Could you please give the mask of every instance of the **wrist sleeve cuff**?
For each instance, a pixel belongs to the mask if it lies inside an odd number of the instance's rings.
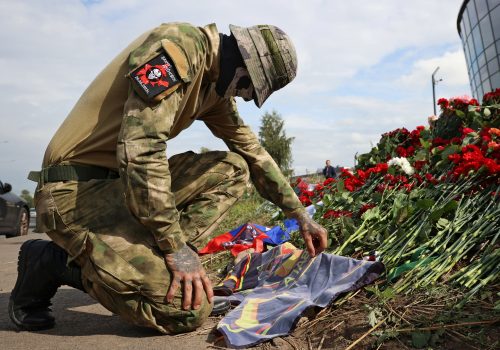
[[[297,218],[304,215],[307,215],[307,213],[304,207],[301,206],[301,207],[289,210],[284,210],[284,212],[287,218]]]
[[[175,230],[171,227],[168,232],[160,237],[155,237],[157,245],[161,251],[167,254],[173,253],[179,250],[185,245],[187,240],[179,226],[176,222],[177,229]]]

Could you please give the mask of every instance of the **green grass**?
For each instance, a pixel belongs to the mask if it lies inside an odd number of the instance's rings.
[[[261,205],[266,202],[262,197],[255,193],[246,193],[229,211],[229,212],[214,232],[213,237],[229,231],[245,223],[249,222],[264,225],[268,224],[271,217],[269,214],[260,209]]]

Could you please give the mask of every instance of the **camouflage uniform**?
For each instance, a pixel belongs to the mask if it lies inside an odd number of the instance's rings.
[[[163,255],[177,250],[187,242],[196,242],[210,233],[235,201],[243,194],[249,175],[260,193],[290,215],[303,209],[295,194],[268,153],[261,147],[254,133],[239,117],[234,99],[218,97],[214,88],[219,72],[219,35],[214,24],[201,28],[181,23],[162,25],[142,35],[114,59],[91,83],[50,142],[44,158],[43,168],[66,164],[98,166],[119,171],[119,179],[93,179],[89,181],[40,182],[36,193],[37,229],[48,234],[57,244],[64,248],[82,269],[83,284],[88,293],[108,309],[136,325],[151,327],[165,333],[176,333],[195,329],[208,317],[211,307],[205,298],[199,310],[182,311],[180,290],[172,305],[164,301],[170,282],[170,274],[165,265]],[[149,102],[130,89],[130,82],[126,75],[163,51],[171,58],[182,83],[175,86],[160,100]],[[219,151],[195,155],[192,151],[166,158],[166,143],[192,124],[196,120],[203,121],[214,135],[224,140],[230,152]]]

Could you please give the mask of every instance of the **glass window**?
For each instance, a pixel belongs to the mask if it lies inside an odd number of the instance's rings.
[[[462,21],[460,23],[460,36],[462,39],[463,40],[466,36],[466,32],[465,30],[463,18],[462,17]]]
[[[476,75],[479,69],[477,62],[477,60],[475,60],[472,64],[472,66],[471,64],[473,74]]]
[[[494,42],[494,40],[490,22],[490,17],[488,16],[482,19],[480,23],[481,34],[484,46],[486,47],[487,46]]]
[[[482,82],[487,79],[489,78],[488,69],[487,71],[487,66],[485,66],[481,68],[479,74],[480,72],[481,82]]]
[[[497,53],[495,45],[493,45],[495,44],[491,45],[485,50],[486,60],[489,61],[492,59],[497,57]]]
[[[479,86],[481,83],[480,76],[478,72],[477,74],[475,74],[474,78],[474,82],[476,86]]]
[[[467,52],[464,46],[464,55],[466,62],[466,66],[468,70],[470,66],[469,58],[467,54]]]
[[[498,6],[490,12],[491,21],[492,25],[493,32],[495,39],[500,39],[500,6]]]
[[[487,0],[490,11],[495,7],[498,5],[500,5],[500,0]]]
[[[478,22],[477,15],[473,1],[469,1],[467,7],[469,14],[469,16],[471,28],[473,28],[477,23]]]
[[[461,35],[461,39],[464,46],[467,44],[467,38],[466,34],[465,36],[466,32],[462,32]]]
[[[474,45],[474,50],[475,48],[476,55],[479,55],[483,50],[482,40],[480,35],[479,26],[477,26],[473,29],[472,33]]]
[[[476,7],[479,20],[481,20],[488,12],[487,4],[485,0],[475,0]]]
[[[467,45],[469,49],[470,59],[471,62],[475,60],[476,58],[476,54],[474,48],[473,42],[473,38],[471,34],[467,40]]]
[[[483,91],[488,92],[492,91],[491,85],[489,79],[488,79],[484,81],[482,87],[483,87]]]
[[[462,36],[461,39],[462,45],[464,49],[464,55],[466,50],[465,49],[466,42],[464,38]]]
[[[463,20],[465,31],[463,35],[465,39],[470,33],[470,25],[468,13],[467,9],[466,9],[463,14]]]
[[[470,46],[468,45],[464,46],[466,47],[466,53],[468,56],[468,68],[471,69],[472,67],[472,63],[474,59],[474,57],[471,52],[470,50]]]
[[[478,60],[478,65],[481,69],[486,63],[486,58],[484,54],[485,53],[483,53],[479,55]]]
[[[476,96],[480,99],[482,100],[483,95],[484,97],[484,92],[482,91],[484,91],[481,86],[478,86],[477,90],[477,94]]]
[[[478,73],[479,68],[477,62],[477,60],[475,60],[472,64],[472,66],[471,64],[473,74],[476,75],[477,71]]]
[[[498,72],[491,76],[490,81],[492,89],[493,90],[497,88],[500,88],[500,72]]]
[[[500,70],[499,67],[498,61],[496,58],[488,62],[488,68],[489,74],[490,76],[494,74],[496,72]]]

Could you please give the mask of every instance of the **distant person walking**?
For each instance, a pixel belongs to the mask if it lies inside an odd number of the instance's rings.
[[[330,163],[330,160],[326,160],[326,165],[323,170],[323,175],[324,175],[326,179],[332,178],[336,178],[336,174],[335,169]]]

